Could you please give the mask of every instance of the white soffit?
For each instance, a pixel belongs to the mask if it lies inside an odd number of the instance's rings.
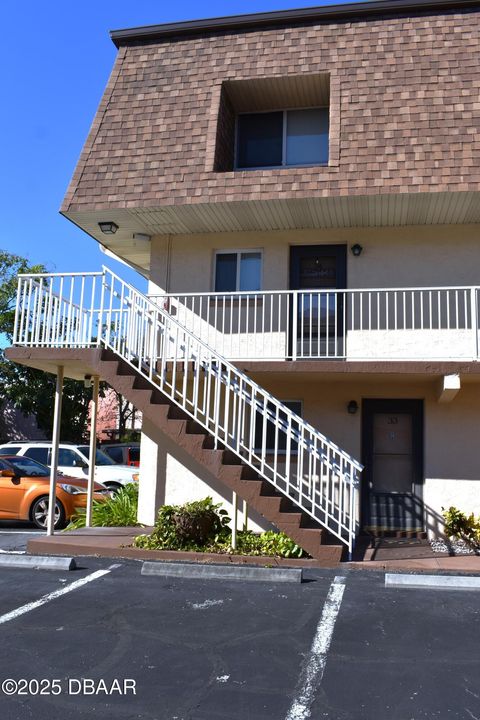
[[[343,197],[218,203],[177,205],[160,209],[152,208],[130,209],[126,211],[152,234],[180,234],[214,232],[285,230],[312,228],[332,228],[456,224],[470,224],[480,222],[480,194],[471,192],[459,193],[436,193],[409,195]]]
[[[464,192],[369,196],[358,196],[277,200],[261,200],[221,203],[196,203],[158,208],[117,208],[65,213],[68,217],[105,247],[141,271],[148,271],[150,266],[150,248],[148,243],[139,243],[133,238],[134,233],[157,235],[308,229],[328,229],[358,227],[396,227],[480,223],[480,193]],[[119,226],[115,235],[104,235],[99,229],[98,222],[111,219]]]

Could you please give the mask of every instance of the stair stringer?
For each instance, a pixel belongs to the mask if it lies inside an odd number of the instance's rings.
[[[208,447],[209,432],[199,425],[196,433],[188,432],[188,425],[194,421],[154,386],[147,387],[148,381],[132,367],[128,365],[111,350],[104,350],[99,364],[101,377],[118,392],[125,396],[135,407],[188,457],[191,469],[204,479],[210,477],[210,484],[219,481],[245,501],[269,522],[285,533],[314,558],[334,567],[341,559],[343,546],[339,544],[323,544],[327,538],[327,531],[314,522],[289,498],[276,489],[238,458],[232,458],[233,453],[220,449],[212,449]],[[302,527],[302,524],[317,525],[314,527]],[[224,462],[226,454],[229,462]]]

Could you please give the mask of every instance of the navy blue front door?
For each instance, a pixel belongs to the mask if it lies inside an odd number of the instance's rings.
[[[292,246],[290,252],[290,289],[300,291],[297,295],[296,337],[291,337],[290,345],[291,352],[295,345],[297,357],[322,357],[343,355],[343,332],[344,322],[343,313],[344,303],[342,294],[334,291],[346,287],[346,245],[307,245],[305,246]]]
[[[423,406],[422,400],[364,400],[362,416],[363,434],[363,460],[365,467],[363,474],[363,525],[365,530],[375,533],[423,532],[424,528],[423,489]]]

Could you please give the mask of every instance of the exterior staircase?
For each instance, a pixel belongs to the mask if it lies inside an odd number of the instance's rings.
[[[219,480],[242,498],[254,509],[325,565],[334,565],[339,561],[344,547],[351,555],[355,537],[356,491],[361,465],[181,325],[163,309],[105,268],[102,273],[79,275],[20,275],[13,346],[66,351],[95,356],[95,373],[121,393],[201,468],[203,474]]]
[[[120,360],[113,351],[106,349],[101,352],[101,377],[124,396],[167,436],[189,453],[202,468],[217,478],[275,526],[284,532],[313,557],[334,564],[341,559],[343,544],[325,544],[329,534],[316,523],[291,500],[277,490],[255,470],[247,465],[234,453],[223,446],[215,449],[213,439],[209,432],[177,406],[165,395],[152,387],[134,368]]]

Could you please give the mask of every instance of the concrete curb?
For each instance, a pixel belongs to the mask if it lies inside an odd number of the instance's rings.
[[[142,566],[141,574],[150,576],[171,577],[190,579],[212,579],[277,582],[290,582],[297,583],[302,582],[303,572],[301,568],[267,568],[246,566],[202,565],[183,563],[166,563],[145,561]]]
[[[395,587],[399,588],[404,587],[431,589],[468,590],[476,590],[480,589],[480,576],[438,575],[399,574],[385,573],[385,587]]]
[[[70,557],[47,556],[14,555],[0,554],[0,567],[13,568],[48,569],[49,570],[68,571],[76,569],[76,564],[74,558]]]

